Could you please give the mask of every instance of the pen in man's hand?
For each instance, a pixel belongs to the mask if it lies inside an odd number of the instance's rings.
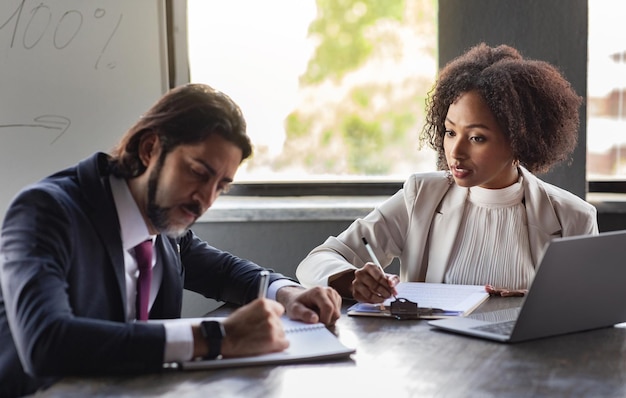
[[[386,277],[386,274],[383,268],[372,249],[365,237],[362,237],[362,240],[373,262]],[[394,295],[392,296],[396,299],[398,298]]]
[[[264,298],[266,297],[269,283],[269,272],[266,270],[264,270],[260,272],[260,281],[259,285],[258,298]]]

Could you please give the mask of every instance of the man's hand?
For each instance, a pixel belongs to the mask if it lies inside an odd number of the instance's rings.
[[[298,320],[308,323],[315,323],[320,322],[328,326],[334,325],[337,320],[340,316],[340,311],[342,300],[338,292],[332,288],[328,287],[315,287],[308,289],[297,286],[286,286],[279,289],[277,293],[277,300],[284,305],[287,314],[291,319]]]
[[[395,287],[399,282],[399,277],[396,275],[383,273],[374,263],[368,262],[362,268],[355,271],[354,275],[354,279],[352,283],[352,295],[358,302],[375,303],[381,303],[391,296],[398,295]]]
[[[239,308],[224,320],[225,337],[222,343],[222,348],[221,352],[224,357],[234,357],[254,355],[281,351],[290,346],[284,332],[282,322],[280,318],[285,309],[281,304],[275,301],[262,298],[253,301]]]

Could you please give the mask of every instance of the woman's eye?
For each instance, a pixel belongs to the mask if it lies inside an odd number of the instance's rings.
[[[451,137],[455,135],[454,131],[450,130],[445,130],[444,135],[447,136]]]
[[[485,138],[480,136],[476,136],[471,138],[472,140],[473,141],[481,143],[485,141]]]

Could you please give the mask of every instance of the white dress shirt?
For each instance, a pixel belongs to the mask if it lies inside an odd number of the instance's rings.
[[[132,196],[125,180],[111,176],[110,181],[112,193],[119,219],[121,236],[124,253],[126,292],[126,313],[127,321],[136,321],[136,313],[135,302],[138,271],[133,248],[138,244],[148,239],[154,240],[155,236],[150,234],[139,209]],[[166,341],[164,357],[164,363],[188,360],[192,359],[193,353],[193,338],[191,323],[178,322],[164,322]],[[149,308],[151,308],[157,295],[163,275],[162,265],[159,260],[157,251],[153,251],[153,273],[151,282]]]

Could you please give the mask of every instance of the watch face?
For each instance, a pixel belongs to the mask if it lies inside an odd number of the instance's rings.
[[[201,324],[201,328],[203,335],[206,339],[223,339],[223,329],[221,324],[217,321],[203,321]]]
[[[224,331],[223,327],[221,323],[216,321],[204,321],[200,323],[200,328],[203,336],[207,343],[209,350],[206,356],[207,359],[214,359],[220,356],[221,350],[222,340],[224,336]]]

